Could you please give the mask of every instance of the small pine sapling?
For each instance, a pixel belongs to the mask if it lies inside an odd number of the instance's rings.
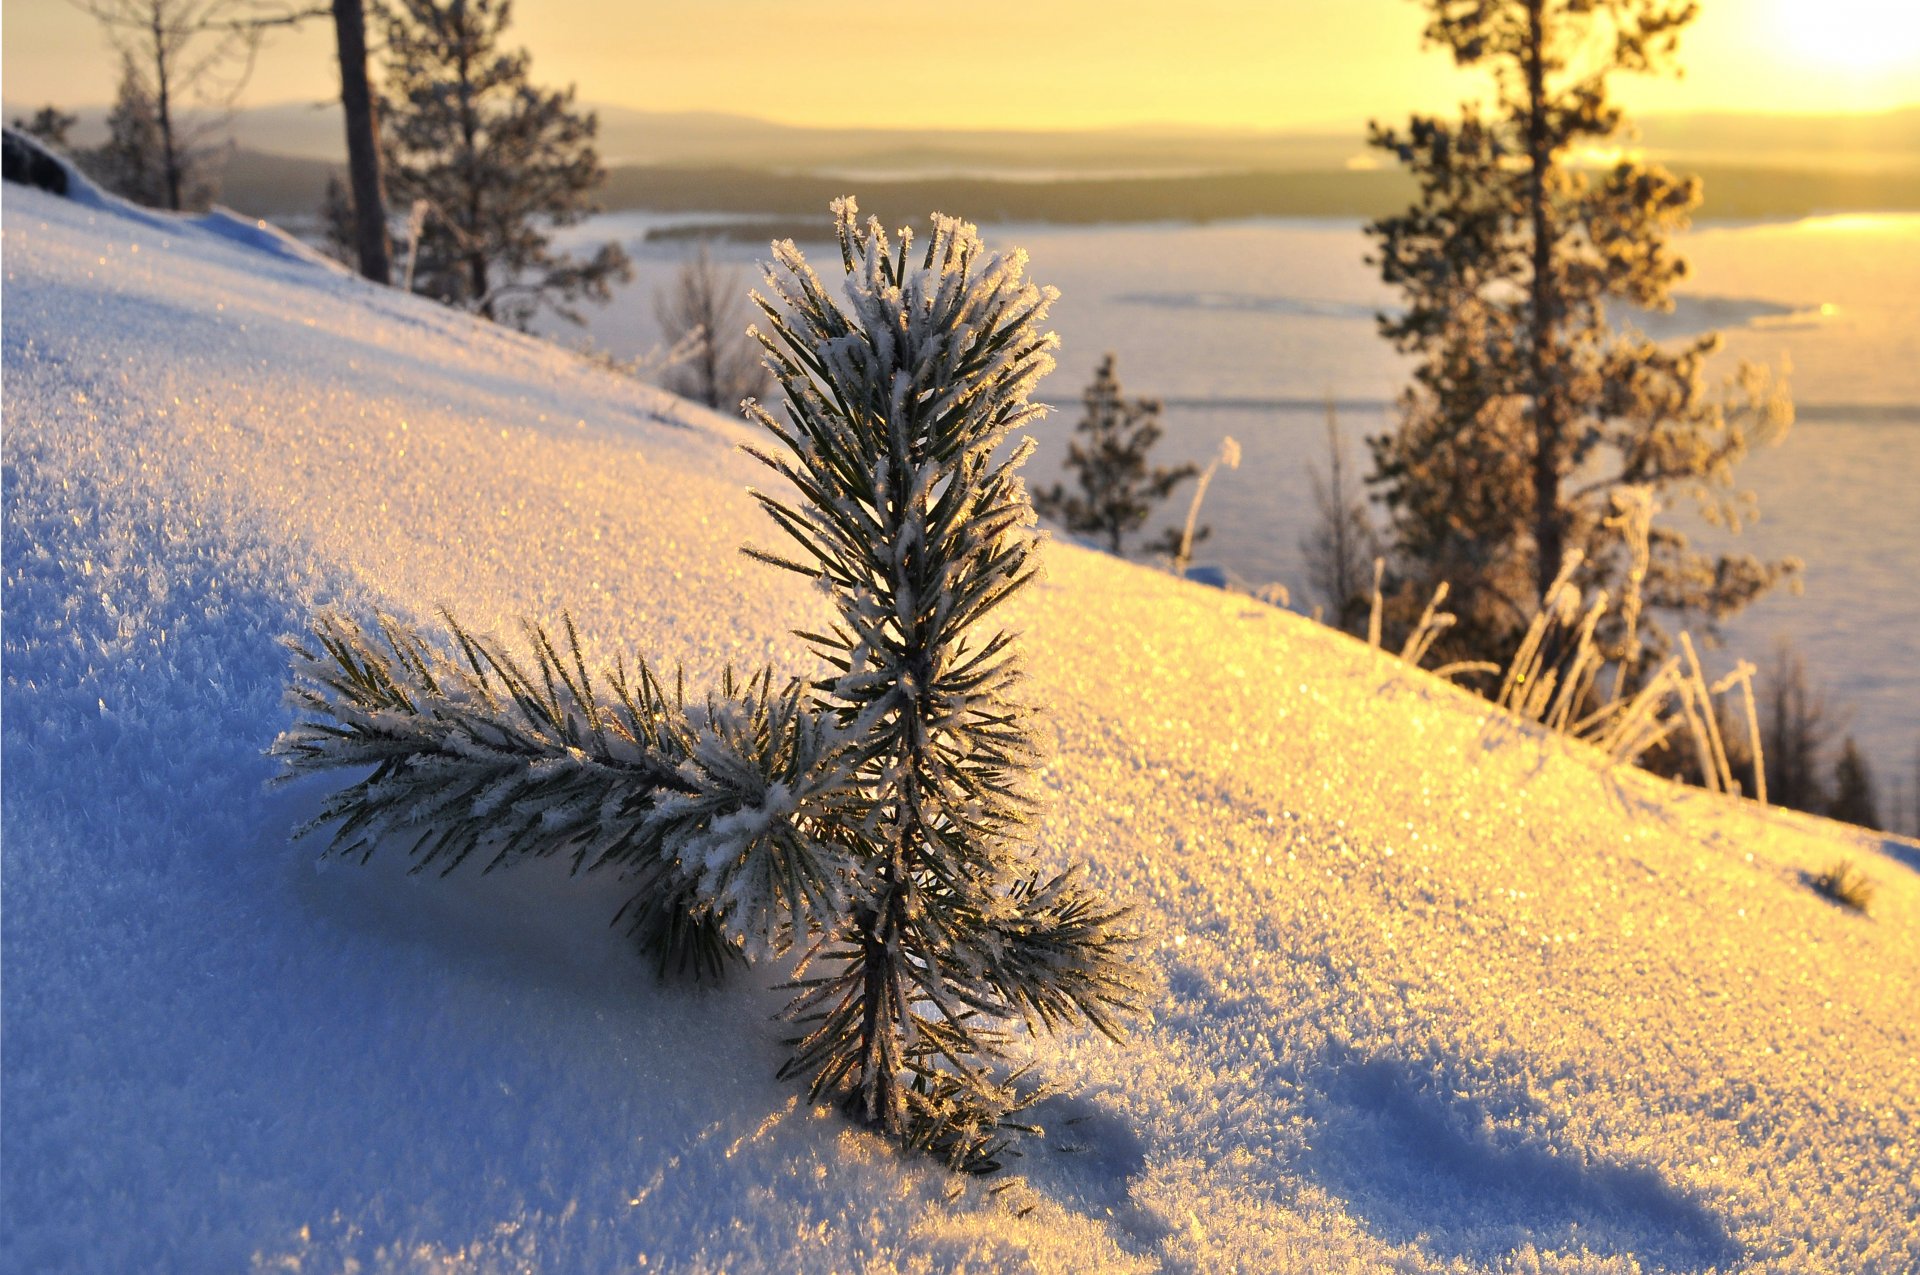
[[[802,949],[787,1016],[801,1029],[782,1075],[807,1079],[814,1098],[836,1097],[853,1118],[969,1172],[992,1171],[1036,1090],[1003,1073],[1018,1022],[1030,1031],[1089,1025],[1113,1037],[1141,997],[1124,914],[1069,871],[1042,871],[1021,842],[1035,810],[1027,785],[1035,754],[1010,633],[979,634],[981,621],[1034,576],[1033,513],[1017,471],[1030,447],[1003,445],[1042,411],[1027,396],[1052,363],[1053,336],[1037,329],[1054,294],[1025,282],[1023,255],[990,256],[971,225],[941,217],[917,266],[904,231],[896,254],[877,223],[861,228],[852,199],[835,204],[849,310],[842,310],[790,240],[776,246],[762,343],[786,399],[786,421],[747,404],[778,445],[753,453],[788,481],[792,494],[754,493],[798,552],[750,554],[821,582],[837,620],[807,637],[829,667],[818,680],[777,685],[770,669],[690,704],[676,674],[671,693],[645,662],[592,681],[570,621],[563,642],[532,628],[530,665],[452,624],[453,656],[389,619],[376,635],[333,613],[318,617],[311,642],[293,641],[293,702],[304,717],[272,746],[289,776],[354,768],[365,776],[334,793],[304,830],[333,827],[332,853],[365,857],[384,844],[400,847],[420,870],[565,855],[575,870],[614,869],[635,886],[620,915],[661,971],[716,976],[730,963]]]
[[[1826,812],[1828,817],[1865,828],[1878,829],[1882,827],[1874,781],[1870,766],[1853,738],[1846,736],[1840,756],[1835,764],[1833,797]]]
[[[939,216],[917,268],[905,230],[895,251],[877,220],[861,227],[851,198],[835,205],[848,308],[842,309],[790,240],[776,246],[761,338],[786,400],[786,423],[754,404],[748,413],[782,445],[755,454],[790,483],[797,499],[755,493],[800,551],[797,558],[750,550],[761,559],[819,581],[831,597],[838,623],[807,638],[835,673],[816,685],[853,744],[875,817],[851,841],[861,863],[856,901],[842,925],[823,935],[805,960],[792,1013],[804,1029],[784,1074],[809,1078],[813,1095],[840,1094],[854,1117],[965,1167],[992,1167],[1000,1128],[1023,1102],[986,1064],[1006,1054],[1008,1019],[1050,1029],[1085,1022],[1110,1035],[1137,997],[1120,912],[1067,872],[1048,876],[1031,864],[1019,841],[1034,811],[1025,783],[1035,758],[1027,708],[1013,697],[1020,671],[1009,633],[976,634],[978,624],[1034,576],[1034,515],[1018,472],[1032,445],[1002,446],[1044,411],[1027,397],[1053,363],[1054,337],[1037,328],[1055,295],[1024,280],[1024,253],[990,256],[971,225]]]

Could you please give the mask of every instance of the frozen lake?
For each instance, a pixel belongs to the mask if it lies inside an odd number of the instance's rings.
[[[1726,626],[1726,649],[1766,667],[1778,639],[1791,639],[1834,704],[1852,707],[1849,728],[1875,763],[1884,813],[1891,780],[1911,788],[1920,733],[1920,405],[1920,216],[1843,216],[1779,225],[1705,227],[1683,239],[1694,272],[1675,315],[1661,321],[1660,334],[1719,329],[1727,338],[1720,371],[1743,359],[1789,365],[1800,419],[1784,442],[1747,460],[1738,477],[1758,498],[1761,517],[1737,542],[1765,558],[1796,554],[1806,562],[1803,594],[1770,596]],[[1103,352],[1112,351],[1127,392],[1166,399],[1164,460],[1207,459],[1227,434],[1242,443],[1243,466],[1214,480],[1203,516],[1215,533],[1198,554],[1256,583],[1278,581],[1308,604],[1298,539],[1313,517],[1309,465],[1325,467],[1323,400],[1336,398],[1353,459],[1362,461],[1361,438],[1390,424],[1389,403],[1405,379],[1405,364],[1375,334],[1372,312],[1394,300],[1364,263],[1366,242],[1357,223],[1277,221],[1207,225],[990,227],[989,239],[1029,250],[1033,278],[1061,289],[1054,325],[1063,339],[1059,368],[1046,387],[1057,410],[1042,433],[1030,480],[1052,482],[1077,418],[1079,395]],[[646,242],[647,230],[687,218],[614,213],[568,231],[569,240],[622,239],[636,258],[637,280],[589,322],[597,346],[625,358],[659,342],[650,296],[692,248],[684,241]],[[739,265],[744,282],[765,249],[716,242],[715,255]]]

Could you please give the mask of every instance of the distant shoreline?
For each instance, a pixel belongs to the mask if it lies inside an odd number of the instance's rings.
[[[858,192],[862,207],[886,220],[919,219],[932,209],[955,212],[981,223],[1123,224],[1149,222],[1205,222],[1266,217],[1371,219],[1404,207],[1415,193],[1412,180],[1400,170],[1306,170],[1153,177],[1026,179],[947,177],[878,180],[750,170],[745,168],[622,167],[611,171],[601,199],[609,211],[753,214],[753,219],[707,230],[728,238],[815,237],[821,233],[817,210],[848,189]],[[1691,170],[1703,180],[1706,198],[1695,220],[1719,222],[1791,220],[1830,212],[1920,212],[1920,170],[1873,173],[1701,165]]]
[[[724,166],[627,165],[611,168],[599,199],[607,211],[748,215],[751,220],[659,232],[664,238],[693,233],[728,238],[816,238],[823,233],[819,213],[838,194],[857,192],[863,209],[889,222],[919,222],[932,210],[951,212],[978,223],[1033,222],[1076,225],[1170,222],[1200,223],[1266,217],[1368,219],[1405,207],[1413,193],[1412,180],[1401,170],[1302,169],[1157,176],[1033,178],[956,176],[874,178]],[[1672,167],[1702,177],[1706,199],[1695,220],[1715,223],[1792,220],[1825,213],[1920,212],[1920,167],[1873,172],[1679,163]],[[230,154],[220,201],[247,215],[270,217],[313,213],[336,166],[330,162],[241,150]]]

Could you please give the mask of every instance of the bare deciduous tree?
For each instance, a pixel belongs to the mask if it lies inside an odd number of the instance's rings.
[[[1300,538],[1300,548],[1306,562],[1310,584],[1324,606],[1326,619],[1331,626],[1353,634],[1364,634],[1367,628],[1373,563],[1381,551],[1378,535],[1371,522],[1365,498],[1349,471],[1344,440],[1332,400],[1328,401],[1326,424],[1329,469],[1324,476],[1317,468],[1311,470],[1317,511],[1315,525]]]
[[[688,354],[668,366],[662,381],[665,388],[717,410],[734,409],[744,398],[766,398],[773,383],[761,360],[761,348],[746,334],[753,315],[746,284],[736,272],[716,263],[705,243],[683,264],[671,284],[655,296],[655,309],[667,344]]]
[[[276,0],[75,0],[76,6],[103,24],[109,40],[152,102],[161,150],[160,171],[165,193],[164,206],[177,211],[186,205],[195,153],[212,131],[222,126],[251,74],[260,45],[268,32],[329,11]],[[189,113],[200,117],[189,123]]]

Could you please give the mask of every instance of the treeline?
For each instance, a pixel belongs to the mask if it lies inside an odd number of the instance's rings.
[[[964,207],[981,222],[1034,221],[1073,224],[1233,219],[1264,216],[1378,218],[1406,206],[1416,191],[1412,175],[1401,169],[1230,173],[1165,177],[1069,178],[1043,181],[966,177],[860,180],[863,196],[887,221],[918,217],[929,207]],[[610,167],[603,198],[608,208],[676,212],[760,213],[778,219],[785,235],[818,235],[817,222],[802,219],[847,184],[846,177],[780,173],[745,168]],[[1702,167],[1691,169],[1702,180],[1704,195],[1695,219],[1752,220],[1807,216],[1825,212],[1920,211],[1920,171],[1844,172],[1753,167]],[[756,239],[770,221],[748,227]]]
[[[1066,224],[1225,220],[1254,217],[1377,218],[1406,205],[1415,188],[1405,171],[1327,169],[1194,175],[1046,179],[937,176],[858,181],[866,199],[888,225],[916,219],[933,207],[964,207],[980,223],[1027,221]],[[701,228],[698,234],[754,241],[790,237],[807,241],[824,233],[812,212],[847,187],[851,178],[739,166],[611,165],[599,199],[610,210],[751,214],[754,220]],[[1920,212],[1920,170],[1869,172],[1751,166],[1694,166],[1706,190],[1695,219],[1735,221],[1789,219],[1829,212]],[[312,212],[338,164],[240,149],[225,158],[221,200],[252,216],[286,216]]]

